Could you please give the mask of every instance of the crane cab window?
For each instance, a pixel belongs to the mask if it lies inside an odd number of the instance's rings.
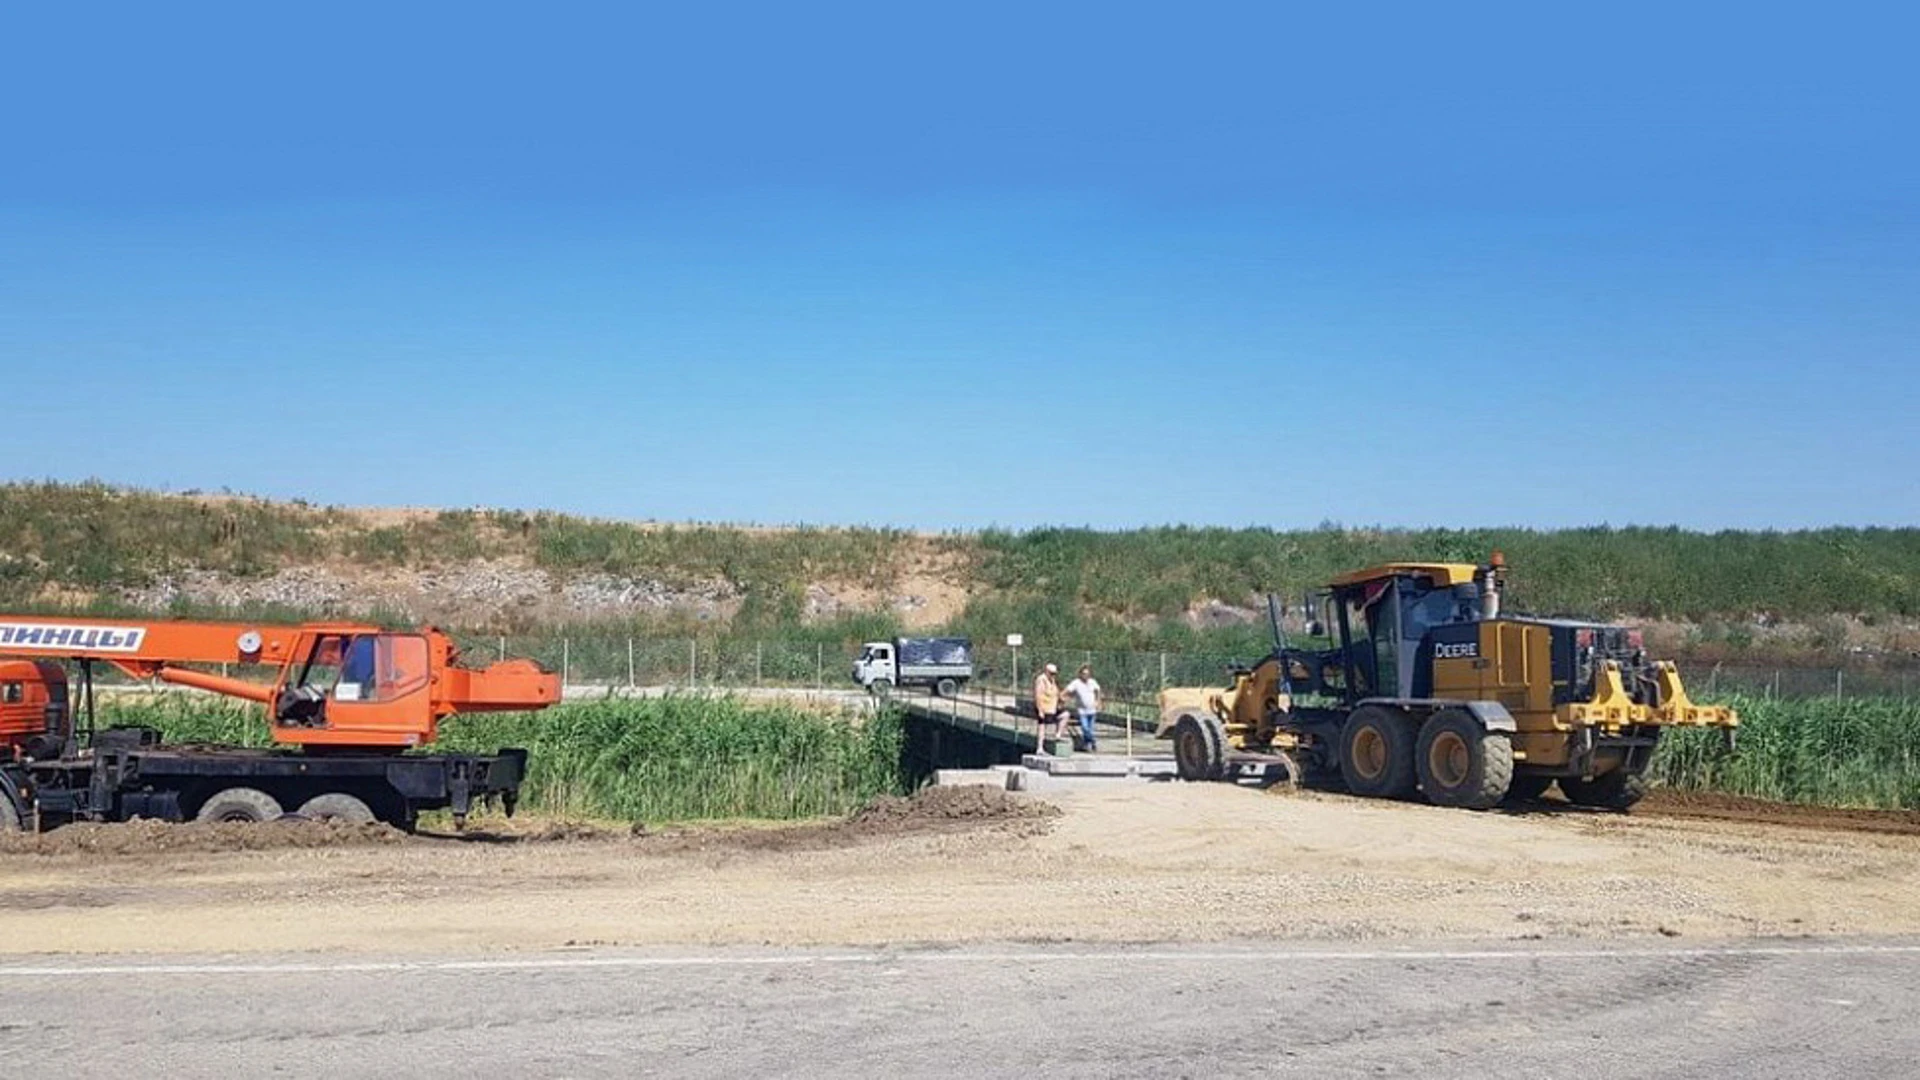
[[[420,689],[428,681],[428,647],[424,636],[401,634],[323,635],[316,643],[301,677],[301,685],[317,690],[335,702],[378,702],[394,700]]]
[[[0,704],[21,704],[24,700],[24,683],[15,681],[0,684]]]

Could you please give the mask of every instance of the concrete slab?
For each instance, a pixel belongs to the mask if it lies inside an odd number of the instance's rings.
[[[1127,757],[1115,755],[1083,754],[1065,757],[1031,754],[1023,757],[1022,764],[1028,769],[1056,778],[1077,777],[1100,778],[1118,778],[1135,777],[1146,778],[1177,776],[1177,767],[1172,757]]]

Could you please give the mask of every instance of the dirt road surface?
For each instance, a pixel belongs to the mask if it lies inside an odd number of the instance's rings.
[[[41,846],[60,832],[0,847],[0,954],[511,954],[578,946],[882,946],[1091,942],[1309,942],[1655,940],[1713,941],[1761,936],[1920,935],[1920,836],[1730,820],[1569,812],[1467,812],[1310,793],[1261,792],[1224,785],[1097,782],[1049,796],[1058,816],[897,814],[861,824],[655,832],[645,835],[551,827],[514,840],[342,836],[319,846],[197,851],[195,843],[133,844],[133,853]]]

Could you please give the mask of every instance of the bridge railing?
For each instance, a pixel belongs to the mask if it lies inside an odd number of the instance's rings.
[[[561,674],[569,686],[728,688],[757,686],[832,689],[853,687],[850,671],[857,646],[805,639],[693,638],[666,639],[601,635],[468,635],[459,636],[464,649],[474,661],[517,656],[532,658]],[[1064,686],[1082,665],[1090,665],[1114,711],[1143,718],[1152,714],[1158,690],[1168,686],[1227,686],[1229,667],[1258,657],[1162,651],[1092,650],[1065,646],[981,644],[974,649],[978,683],[1003,693],[1027,695],[1040,664],[1054,662]],[[1709,700],[1734,694],[1788,698],[1911,697],[1920,690],[1920,665],[1871,663],[1809,667],[1684,663],[1681,669],[1692,695]]]

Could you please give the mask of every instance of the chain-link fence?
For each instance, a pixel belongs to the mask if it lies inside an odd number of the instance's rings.
[[[530,658],[559,673],[568,687],[692,688],[763,687],[850,688],[855,645],[784,639],[659,639],[600,636],[510,635],[461,638],[469,662],[514,657]],[[1161,687],[1226,685],[1231,666],[1253,659],[1222,654],[1101,650],[1041,645],[977,645],[975,649],[976,687],[1017,696],[1026,693],[1040,664],[1057,664],[1063,684],[1082,666],[1090,667],[1111,703],[1151,706]],[[1873,665],[1808,667],[1683,663],[1681,674],[1694,697],[1710,699],[1732,694],[1776,698],[1909,698],[1920,689],[1920,667]]]

